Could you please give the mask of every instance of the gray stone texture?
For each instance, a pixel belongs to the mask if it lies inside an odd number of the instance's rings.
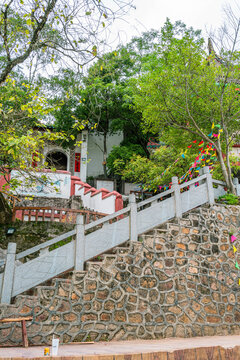
[[[35,196],[30,200],[28,199],[24,196],[19,196],[17,197],[21,200],[18,202],[16,202],[16,206],[33,207],[53,207],[58,208],[77,209],[81,209],[82,207],[82,201],[80,196],[75,196],[75,195],[70,197],[70,199],[57,198],[39,197]]]
[[[75,225],[71,224],[55,222],[24,222],[16,221],[15,223],[0,225],[0,248],[1,246],[0,255],[1,260],[10,241],[11,242],[15,242],[17,245],[17,253],[28,249],[34,246],[45,242],[48,240],[73,229],[74,229]],[[15,231],[13,235],[7,235],[7,229],[10,227],[14,227]]]
[[[240,261],[240,237],[234,244],[238,250],[234,254],[229,233],[238,232],[240,221],[240,206],[232,206],[214,205],[197,208],[185,215],[182,219],[169,222],[139,237],[140,242],[131,242],[125,247],[117,247],[110,253],[103,256],[103,262],[87,262],[85,271],[74,272],[70,279],[54,279],[50,286],[40,286],[36,289],[35,296],[17,296],[13,305],[0,305],[0,318],[33,315],[33,321],[28,323],[27,328],[30,344],[50,344],[53,334],[59,337],[61,342],[97,341],[143,339],[157,339],[171,337],[183,337],[240,334],[240,288],[238,284],[240,275],[235,267],[236,261]],[[20,324],[1,324],[0,333],[0,343],[5,345],[10,344],[18,345],[22,341]]]

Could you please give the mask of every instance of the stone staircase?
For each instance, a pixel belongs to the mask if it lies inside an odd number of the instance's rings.
[[[85,271],[75,271],[66,278],[54,278],[49,285],[42,285],[35,288],[33,295],[17,295],[12,305],[0,305],[0,317],[33,316],[33,322],[28,324],[28,333],[31,344],[49,344],[54,333],[63,342],[123,340],[138,339],[156,339],[168,337],[183,337],[215,335],[240,334],[240,292],[238,282],[238,272],[235,266],[236,258],[229,240],[229,231],[238,231],[240,208],[214,205],[197,208],[184,215],[181,219],[169,221],[139,236],[138,242],[128,242],[101,256],[101,261],[86,261]],[[0,343],[18,345],[21,341],[21,330],[18,324],[3,324],[0,330]]]

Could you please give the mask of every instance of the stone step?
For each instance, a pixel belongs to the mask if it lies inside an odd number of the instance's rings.
[[[112,253],[113,255],[118,254],[118,255],[121,254],[127,254],[129,251],[129,247],[117,247],[113,249],[111,250],[113,250]]]
[[[110,254],[106,254],[105,256],[104,254],[103,263],[105,267],[106,267],[110,266],[109,267],[116,262],[117,256],[118,255]]]
[[[56,290],[56,286],[41,286],[41,285],[36,287],[37,295],[38,293],[39,297],[41,297],[47,300],[52,298],[54,295]]]
[[[102,265],[102,261],[87,261],[85,265],[86,272],[88,272],[92,270],[98,271],[100,269]]]

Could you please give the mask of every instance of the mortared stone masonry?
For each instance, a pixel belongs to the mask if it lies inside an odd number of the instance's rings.
[[[236,261],[240,261],[240,234],[234,244],[237,250],[234,254],[229,233],[238,232],[240,223],[240,206],[213,205],[194,209],[182,219],[170,222],[139,237],[140,242],[133,242],[124,247],[118,247],[110,254],[104,255],[102,262],[87,261],[85,272],[74,272],[69,279],[53,279],[51,286],[39,286],[35,292],[35,296],[17,296],[13,305],[0,305],[0,318],[33,315],[33,321],[26,324],[30,344],[50,344],[53,334],[60,338],[60,342],[100,341],[141,339],[158,339],[170,337],[184,337],[233,334],[240,334],[240,287],[239,282],[240,274],[236,266]],[[22,340],[20,324],[1,324],[0,341],[1,345],[20,344]]]

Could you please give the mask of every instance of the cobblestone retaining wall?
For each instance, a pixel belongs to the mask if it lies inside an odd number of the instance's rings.
[[[214,206],[210,208],[203,207],[192,212],[178,224],[170,223],[161,229],[156,229],[141,237],[141,242],[131,244],[129,248],[117,248],[114,254],[106,254],[102,263],[87,262],[87,272],[75,272],[70,280],[54,280],[52,287],[39,287],[36,298],[18,296],[14,305],[10,306],[0,305],[0,316],[33,315],[33,322],[28,324],[29,342],[37,344],[50,342],[53,334],[59,337],[61,342],[137,339],[156,339],[168,337],[184,337],[214,335],[240,334],[240,296],[239,275],[235,265],[239,252],[234,253],[229,240],[229,232],[238,230],[240,221],[240,207]],[[22,341],[20,325],[5,324],[0,331],[0,342],[17,344]],[[240,251],[239,241],[235,240],[235,246]]]

